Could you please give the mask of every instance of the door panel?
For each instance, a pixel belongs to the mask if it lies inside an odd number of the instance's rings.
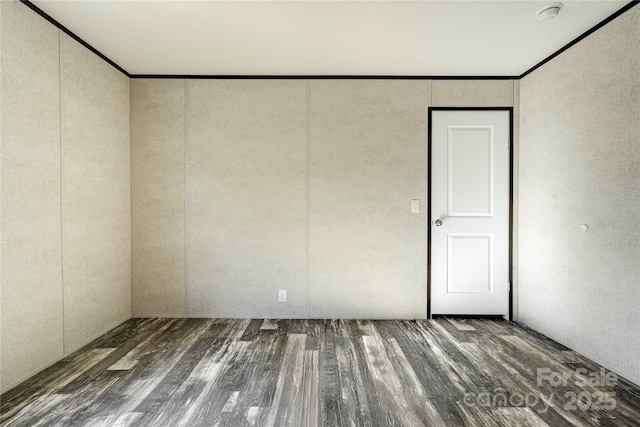
[[[491,293],[493,284],[492,273],[492,235],[476,235],[448,234],[448,254],[447,291],[450,293]]]
[[[448,171],[447,176],[448,186],[448,217],[491,217],[493,205],[493,157],[492,153],[493,129],[489,127],[471,127],[451,126],[448,130]]]
[[[432,112],[431,165],[432,182],[431,187],[431,310],[432,314],[496,315],[508,315],[509,299],[509,154],[510,118],[508,110],[436,110]]]

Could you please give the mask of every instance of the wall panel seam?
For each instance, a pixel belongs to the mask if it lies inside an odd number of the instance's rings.
[[[129,178],[130,200],[130,210],[129,214],[130,222],[129,227],[130,225],[130,318],[133,318],[134,312],[133,290],[134,284],[134,275],[133,260],[134,256],[133,252],[134,248],[133,239],[133,205],[134,207],[133,199],[134,195],[132,169],[133,171],[133,156],[132,151],[133,137],[132,133],[133,129],[132,122],[132,114],[133,110],[132,106],[131,87],[131,78],[128,79],[129,93],[129,155],[130,159],[129,166]]]
[[[512,94],[513,98],[512,102],[513,108],[512,144],[511,161],[512,185],[512,227],[511,231],[512,239],[511,257],[512,257],[511,265],[512,271],[511,283],[512,289],[511,299],[512,307],[512,316],[511,321],[518,321],[519,296],[518,287],[519,281],[518,279],[519,265],[517,254],[518,250],[518,216],[517,203],[520,199],[517,197],[518,187],[518,179],[516,174],[518,171],[516,154],[519,141],[519,122],[520,118],[519,97],[519,80],[513,79],[512,84],[513,91]]]
[[[433,79],[430,79],[429,82],[429,107],[433,106]]]
[[[66,328],[65,301],[64,263],[63,205],[63,149],[62,145],[63,137],[63,125],[62,86],[62,62],[61,31],[58,29],[58,71],[59,119],[59,176],[60,214],[60,259],[61,281],[62,305],[61,309],[62,313],[62,350],[63,356],[67,355],[67,346],[65,334]]]
[[[310,80],[307,80],[307,88],[306,92],[307,97],[306,101],[307,105],[306,129],[307,133],[306,138],[306,270],[307,314],[307,318],[311,318],[310,276],[310,208],[311,204],[310,197],[311,188],[310,183],[310,174],[311,162],[310,158],[311,138],[310,122],[311,120],[311,84]]]
[[[189,318],[188,301],[188,257],[187,226],[187,181],[188,177],[187,173],[188,133],[189,89],[189,81],[184,78],[184,110],[183,159],[183,229],[184,273],[184,313],[185,317]]]

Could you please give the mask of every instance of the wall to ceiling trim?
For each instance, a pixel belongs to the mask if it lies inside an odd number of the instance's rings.
[[[24,4],[94,53],[128,77],[133,78],[163,78],[194,79],[375,79],[392,80],[396,79],[407,80],[511,80],[522,78],[587,37],[640,3],[640,0],[633,0],[619,10],[603,20],[552,54],[521,74],[514,76],[448,76],[444,75],[404,76],[400,75],[394,76],[359,75],[355,76],[347,75],[177,75],[131,74],[75,34],[59,22],[43,11],[28,0],[19,0]]]
[[[27,0],[20,0],[21,3],[25,5],[69,36],[116,69],[128,77],[132,77],[129,73],[113,61],[82,39],[59,22]]]

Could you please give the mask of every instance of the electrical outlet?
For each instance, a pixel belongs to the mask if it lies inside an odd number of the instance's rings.
[[[279,290],[278,293],[278,302],[282,303],[285,302],[286,302],[286,290]]]

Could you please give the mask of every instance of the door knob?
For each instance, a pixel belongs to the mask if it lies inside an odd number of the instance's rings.
[[[437,227],[443,226],[441,225],[443,224],[442,220],[438,219],[434,221],[434,225]]]

